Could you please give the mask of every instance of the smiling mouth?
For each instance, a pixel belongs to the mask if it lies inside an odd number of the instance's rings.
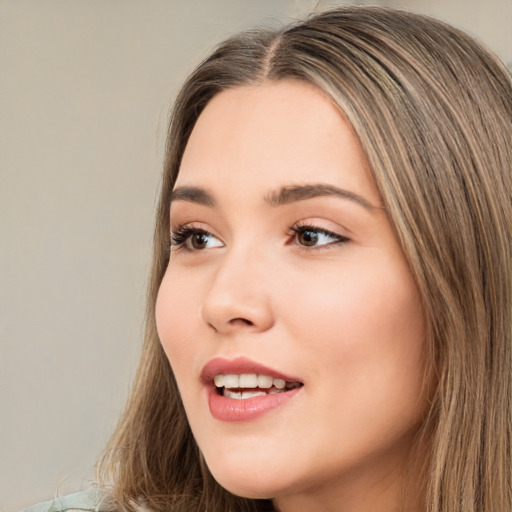
[[[280,378],[275,378],[269,375],[259,374],[216,374],[213,380],[218,395],[237,400],[243,400],[263,396],[283,393],[303,386],[302,382],[290,382]]]

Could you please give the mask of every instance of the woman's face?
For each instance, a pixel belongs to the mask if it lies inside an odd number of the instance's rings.
[[[413,437],[425,412],[427,400],[423,395],[425,360],[424,316],[417,289],[386,214],[357,139],[346,120],[328,98],[314,87],[300,82],[284,81],[223,91],[210,102],[197,121],[184,154],[171,205],[172,243],[170,262],[160,288],[156,310],[158,333],[174,372],[192,431],[214,477],[231,492],[250,497],[276,497],[281,510],[299,510],[310,496],[316,503],[341,499],[346,503],[379,495],[377,503],[393,502],[400,485]]]

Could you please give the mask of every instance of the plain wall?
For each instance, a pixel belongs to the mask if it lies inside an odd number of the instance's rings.
[[[209,50],[227,35],[247,27],[292,19],[314,7],[318,9],[342,3],[289,0],[174,0],[170,1],[4,0],[0,5],[0,510],[9,511],[87,486],[92,474],[92,468],[121,411],[137,361],[142,336],[145,287],[149,264],[155,203],[162,160],[169,107],[180,83]],[[399,4],[442,17],[480,37],[506,61],[512,63],[512,0],[408,1],[397,2],[381,1],[381,5]]]

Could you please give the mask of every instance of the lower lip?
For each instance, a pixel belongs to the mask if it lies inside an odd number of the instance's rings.
[[[217,393],[216,389],[208,388],[208,401],[210,412],[215,419],[226,422],[235,422],[250,421],[258,418],[273,410],[286,405],[302,388],[297,388],[290,391],[245,399],[234,399],[225,397]]]

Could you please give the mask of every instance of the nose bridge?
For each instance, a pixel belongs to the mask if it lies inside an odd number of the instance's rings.
[[[254,243],[236,244],[226,250],[225,254],[221,258],[212,278],[211,285],[205,297],[202,308],[203,320],[218,332],[230,332],[241,328],[250,329],[254,331],[262,331],[272,327],[274,320],[270,297],[270,291],[267,286],[268,268],[271,265],[269,255]]]

